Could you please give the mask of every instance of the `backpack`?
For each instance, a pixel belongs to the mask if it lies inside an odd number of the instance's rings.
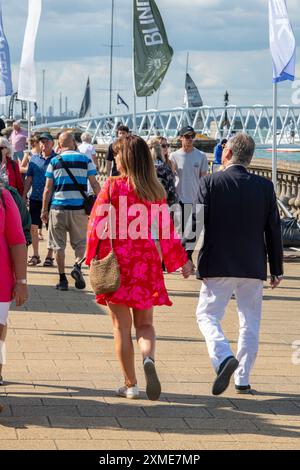
[[[26,241],[27,246],[31,245],[32,241],[31,236],[31,218],[28,210],[24,201],[16,189],[8,185],[5,185],[5,189],[7,189],[10,193],[14,200],[19,210],[20,215],[22,224],[23,231]],[[1,202],[5,210],[5,203],[2,192],[2,188],[0,188],[0,196]]]

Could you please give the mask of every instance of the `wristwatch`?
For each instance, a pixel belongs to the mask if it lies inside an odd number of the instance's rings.
[[[16,281],[16,285],[17,284],[27,285],[27,279],[17,279]]]
[[[276,279],[280,281],[284,278],[284,275],[280,275],[274,276],[276,275],[271,275],[271,279],[273,283],[275,280]]]

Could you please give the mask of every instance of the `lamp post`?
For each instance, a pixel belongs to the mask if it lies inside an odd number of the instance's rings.
[[[229,103],[229,94],[227,90],[226,91],[224,97],[224,103],[226,109]],[[224,122],[225,120],[225,125],[227,125],[228,121],[228,119],[227,108],[225,111],[225,117]]]
[[[42,125],[45,121],[44,122],[45,118],[45,70],[42,71],[43,75],[42,90]]]
[[[226,132],[224,128],[229,128],[230,126],[228,119],[227,107],[229,103],[229,94],[227,90],[226,91],[224,96],[224,100],[225,112],[224,119],[221,126],[223,130],[223,137],[225,137],[225,132]]]

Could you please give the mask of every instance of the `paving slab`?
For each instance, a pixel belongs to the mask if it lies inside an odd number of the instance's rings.
[[[194,278],[184,281],[178,273],[166,275],[166,283],[174,304],[172,308],[160,307],[155,310],[155,323],[157,335],[157,368],[162,384],[162,394],[159,402],[148,402],[145,393],[145,381],[140,354],[135,343],[137,375],[142,399],[133,401],[116,397],[114,391],[122,382],[119,365],[115,357],[111,321],[105,308],[96,306],[88,281],[88,270],[83,271],[88,284],[86,290],[78,292],[70,281],[70,291],[64,293],[56,291],[54,286],[57,281],[56,269],[38,267],[29,269],[30,300],[23,309],[11,308],[7,341],[8,363],[3,372],[5,384],[0,390],[0,401],[5,407],[0,417],[0,450],[44,449],[49,450],[89,449],[108,450],[112,449],[140,450],[271,449],[300,449],[300,262],[286,263],[286,279],[278,289],[273,291],[265,284],[259,355],[252,374],[253,395],[236,396],[233,383],[221,397],[211,396],[211,386],[215,376],[208,357],[205,342],[198,329],[195,314],[201,283]],[[223,325],[234,351],[237,347],[238,321],[235,301],[230,301]],[[72,253],[67,251],[67,274],[72,267]],[[42,256],[46,246],[42,243]]]

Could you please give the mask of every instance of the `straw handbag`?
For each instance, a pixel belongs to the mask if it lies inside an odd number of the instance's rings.
[[[109,224],[108,228],[111,245],[111,250],[109,254],[103,259],[98,260],[97,257],[101,242],[101,240],[99,240],[95,256],[92,260],[90,266],[90,283],[95,294],[98,295],[115,292],[120,286],[120,272],[118,262],[115,255],[113,247],[111,232],[112,232],[112,218],[111,211],[112,207],[111,200],[111,185],[109,188],[109,198],[110,202],[109,215]]]

